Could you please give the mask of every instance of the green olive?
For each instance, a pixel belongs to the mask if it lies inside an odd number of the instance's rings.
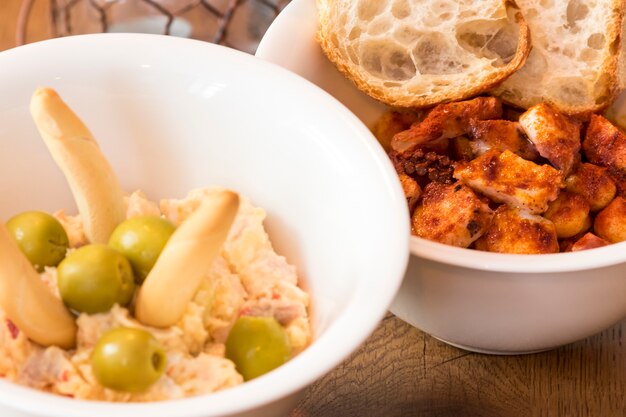
[[[45,266],[56,266],[65,257],[69,244],[67,233],[59,221],[51,215],[44,212],[34,211],[29,211],[17,215],[11,218],[6,224],[7,228],[11,232],[18,244],[21,250],[38,271],[42,272]]]
[[[142,283],[156,262],[163,248],[166,244],[176,227],[167,220],[157,216],[141,216],[128,219],[118,225],[112,234],[109,240],[109,244],[127,257],[131,264],[138,284]]]
[[[82,247],[71,253],[60,263],[57,270],[58,286],[62,299],[67,306],[76,311],[90,313],[106,312],[116,303],[125,306],[131,301],[134,293],[135,285],[131,266],[127,259],[115,249],[103,244],[91,244]]]
[[[233,361],[245,380],[250,380],[268,372],[286,362],[291,357],[291,348],[287,334],[284,328],[273,317],[262,317],[242,316],[235,323],[226,340],[226,357]]]
[[[165,351],[151,333],[141,329],[129,328],[117,328],[108,331],[101,336],[94,348],[91,358],[92,369],[95,377],[101,385],[114,390],[132,392],[140,392],[145,390],[157,381],[164,372],[167,360]]]

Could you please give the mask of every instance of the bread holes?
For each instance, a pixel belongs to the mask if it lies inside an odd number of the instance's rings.
[[[434,14],[435,14],[443,12],[451,12],[456,11],[456,7],[452,6],[455,2],[454,1],[446,0],[440,0],[438,1],[434,1],[431,5],[431,10],[433,10]]]
[[[566,102],[573,106],[582,105],[590,100],[590,93],[583,83],[581,84],[580,79],[575,77],[561,77],[553,79],[547,88],[551,95],[561,102]]]
[[[568,58],[573,59],[576,57],[576,51],[575,51],[573,46],[571,45],[564,47],[563,50],[561,52],[564,56]],[[582,51],[581,54],[582,57],[582,53],[585,51]]]
[[[350,62],[356,63],[360,62],[354,46],[352,45],[351,45],[346,48],[346,51],[348,55],[348,60],[352,61]]]
[[[597,50],[589,48],[585,48],[580,52],[579,57],[583,61],[592,63],[598,59],[599,52]]]
[[[402,25],[394,31],[393,36],[395,40],[405,45],[410,45],[416,42],[417,39],[423,35],[423,32],[416,29],[411,26],[406,25]]]
[[[455,59],[455,54],[444,36],[439,33],[428,33],[419,39],[412,51],[414,59],[415,65],[421,75],[430,74],[436,75],[443,74],[452,74],[462,72],[462,65],[459,61]]]
[[[379,15],[384,11],[387,6],[388,2],[385,0],[370,1],[368,0],[359,0],[357,4],[357,13],[359,20],[366,21],[370,21],[374,18]]]
[[[350,32],[348,36],[349,41],[353,41],[357,39],[361,36],[362,32],[362,30],[361,29],[357,27],[353,27]]]
[[[541,7],[546,8],[551,8],[553,5],[553,0],[540,0],[539,4],[540,4]]]
[[[394,50],[393,48],[388,48],[385,52],[385,59],[383,59],[383,74],[390,79],[400,81],[411,79],[416,75],[416,67],[411,58],[405,51],[404,49],[398,48]]]
[[[410,6],[407,0],[394,0],[392,4],[391,11],[392,15],[397,19],[401,20],[406,18],[410,16],[412,11]]]
[[[600,33],[595,33],[593,34],[588,37],[587,42],[588,47],[595,49],[602,49],[602,46],[603,48],[605,42],[605,38],[604,34]]]
[[[367,27],[367,31],[368,35],[375,36],[386,34],[388,32],[392,29],[392,21],[383,17],[372,20]]]
[[[363,44],[360,52],[360,59],[358,63],[363,66],[364,70],[373,76],[380,77],[382,74],[381,51],[385,50],[386,44],[385,42],[369,42]]]
[[[539,12],[536,9],[530,8],[526,11],[525,16],[528,19],[533,19],[538,16]]]
[[[503,66],[512,60],[516,53],[518,38],[515,31],[504,19],[495,21],[479,19],[470,21],[462,24],[457,27],[456,38],[459,44],[462,48],[480,58],[485,58],[494,60],[494,66]]]
[[[459,17],[462,19],[472,18],[477,16],[477,14],[475,10],[470,9],[468,10],[464,10],[460,12]]]
[[[589,9],[587,5],[583,3],[579,0],[570,0],[567,5],[566,14],[567,26],[571,29],[579,29],[578,22],[586,18],[589,13]]]

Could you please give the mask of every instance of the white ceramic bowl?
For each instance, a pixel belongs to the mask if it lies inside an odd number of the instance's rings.
[[[411,256],[406,276],[391,309],[398,317],[446,342],[473,351],[508,354],[529,352],[548,349],[587,337],[608,327],[626,317],[626,242],[583,252],[536,256],[493,254],[446,246],[411,236]],[[359,91],[328,62],[314,38],[317,26],[315,0],[293,0],[268,30],[257,51],[257,56],[278,64],[312,81],[345,103],[362,121],[369,124],[377,118],[384,107]],[[617,116],[626,115],[626,96],[615,102],[622,105],[611,110]]]
[[[268,211],[267,227],[277,250],[296,265],[312,294],[316,338],[309,348],[282,367],[248,383],[212,395],[174,401],[143,404],[116,404],[79,401],[43,393],[0,380],[0,415],[63,417],[182,417],[286,415],[303,389],[342,361],[368,337],[387,310],[402,280],[408,257],[409,231],[403,196],[390,163],[366,127],[342,105],[320,89],[288,71],[243,53],[197,41],[153,35],[115,35],[70,37],[38,43],[0,53],[0,219],[26,209],[52,210],[74,206],[68,187],[38,135],[28,113],[30,96],[37,86],[55,87],[91,128],[126,190],[143,189],[153,198],[182,197],[192,188],[218,184],[237,190]]]

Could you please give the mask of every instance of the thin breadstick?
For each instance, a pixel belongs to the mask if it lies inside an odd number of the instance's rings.
[[[0,305],[10,320],[31,340],[44,346],[54,345],[67,349],[75,347],[77,327],[74,318],[59,298],[55,297],[49,288],[44,284],[39,275],[19,248],[5,225],[0,222]]]
[[[198,289],[203,276],[207,273],[212,262],[226,238],[237,212],[239,205],[239,198],[236,193],[229,191],[220,191],[206,197],[195,211],[181,224],[168,241],[152,270],[148,275],[138,294],[135,313],[138,320],[147,325],[158,327],[173,326],[182,317],[188,304]]]
[[[125,214],[122,191],[117,178],[90,131],[78,117],[63,101],[55,91],[49,88],[38,88],[32,96],[30,107],[31,114],[40,133],[53,158],[65,176],[72,192],[84,225],[85,234],[91,243],[107,243],[110,235],[116,226],[124,220]]]

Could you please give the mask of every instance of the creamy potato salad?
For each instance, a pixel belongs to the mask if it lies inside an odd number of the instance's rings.
[[[263,225],[265,210],[254,206],[244,197],[240,197],[238,209],[225,241],[203,276],[181,318],[173,326],[157,327],[144,324],[135,318],[136,298],[125,304],[117,302],[107,311],[91,313],[74,311],[77,326],[75,347],[67,349],[52,345],[46,347],[34,342],[0,308],[0,375],[11,381],[44,391],[81,399],[115,401],[153,401],[179,398],[209,393],[237,385],[267,370],[264,363],[244,363],[243,354],[256,339],[275,341],[267,347],[280,357],[277,363],[295,356],[311,342],[311,328],[308,312],[310,297],[298,284],[296,268],[275,252]],[[163,368],[147,387],[107,387],[107,371],[123,383],[126,377],[98,348],[103,339],[122,340],[114,332],[120,329],[124,332],[137,329],[147,332],[146,340],[158,353],[152,357],[154,368]],[[208,188],[191,191],[183,200],[165,199],[156,204],[139,191],[125,197],[126,219],[160,218],[169,222],[177,229],[197,209],[203,200],[221,189]],[[63,227],[69,240],[67,255],[58,267],[48,266],[41,268],[40,277],[56,298],[62,299],[59,275],[70,256],[88,245],[81,216],[70,216],[61,210],[53,214]],[[285,335],[286,343],[277,343],[274,334]],[[139,271],[134,267],[135,281]],[[102,368],[99,374],[93,370],[98,367]],[[140,277],[136,288],[142,286]],[[127,372],[143,372],[131,369]]]

